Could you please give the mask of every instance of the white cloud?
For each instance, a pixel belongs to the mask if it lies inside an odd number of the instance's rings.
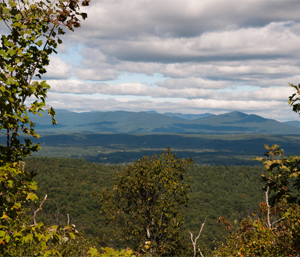
[[[75,73],[78,78],[84,80],[93,80],[97,81],[97,80],[101,81],[110,80],[116,79],[120,72],[114,69],[98,69],[80,68],[81,69],[77,69]]]
[[[171,89],[181,89],[185,90],[187,88],[200,88],[213,89],[217,89],[224,88],[232,86],[232,82],[228,81],[217,81],[209,80],[201,78],[193,77],[190,77],[186,78],[181,78],[175,79],[169,78],[161,82],[156,83],[157,85]]]
[[[184,82],[170,79],[171,83],[165,87],[166,85],[154,87],[135,82],[136,83],[122,83],[118,84],[96,83],[86,83],[76,80],[49,80],[48,82],[52,88],[50,92],[74,94],[83,94],[88,95],[99,94],[118,97],[121,96],[132,96],[151,97],[154,99],[162,98],[167,99],[173,99],[171,98],[181,99],[185,98],[190,99],[205,100],[232,101],[233,99],[239,101],[264,101],[268,102],[273,100],[286,102],[289,96],[294,93],[294,89],[288,86],[274,87],[268,87],[253,91],[249,91],[247,88],[240,92],[234,92],[234,88],[229,92],[225,91],[217,85],[216,90],[208,87],[203,88],[191,85],[186,87],[180,87],[177,83],[182,83]],[[227,82],[221,82],[220,85],[221,85]],[[202,82],[201,78],[199,81]]]
[[[259,0],[231,1],[216,0],[212,1],[185,0],[171,1],[147,1],[111,0],[109,1],[95,1],[87,8],[89,17],[75,33],[67,33],[64,41],[67,49],[61,48],[65,54],[68,48],[78,51],[76,61],[67,58],[54,60],[55,64],[48,69],[49,82],[52,86],[51,101],[61,108],[69,107],[70,103],[64,103],[62,99],[72,99],[73,109],[80,110],[152,110],[192,113],[213,112],[217,113],[236,110],[261,114],[266,117],[284,119],[292,113],[286,102],[288,97],[293,91],[288,86],[288,82],[298,84],[300,80],[299,48],[300,44],[300,18],[299,13],[300,1],[277,1]],[[165,78],[148,82],[138,78],[135,74],[145,74],[149,76],[160,74]],[[120,82],[121,74],[132,74],[132,81]],[[104,96],[107,100],[96,98],[100,95]]]
[[[56,56],[51,56],[50,58],[50,62],[49,66],[46,67],[47,72],[44,76],[43,74],[43,78],[49,78],[66,79],[71,77],[72,73],[72,65],[67,63]]]
[[[216,113],[223,113],[236,110],[243,111],[250,114],[251,113],[261,115],[267,118],[275,118],[283,120],[291,120],[297,118],[297,115],[293,114],[285,102],[277,101],[255,101],[233,100],[233,101],[202,99],[180,100],[175,102],[171,101],[152,99],[153,100],[138,99],[134,100],[130,99],[124,99],[112,98],[104,99],[93,97],[88,98],[77,95],[64,95],[53,93],[51,93],[48,100],[49,105],[59,109],[81,110],[104,111],[113,111],[117,110],[136,111],[142,111],[155,110],[162,113],[165,112],[176,112],[180,110],[184,113],[203,113],[212,110]]]

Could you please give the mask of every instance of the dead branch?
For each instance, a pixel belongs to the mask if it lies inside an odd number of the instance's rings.
[[[34,212],[33,219],[33,225],[34,225],[38,224],[36,222],[36,216],[37,212],[41,210],[44,203],[47,199],[47,194],[46,194],[39,206]]]
[[[270,220],[270,206],[268,200],[269,186],[267,186],[266,194],[266,198],[267,212],[267,225],[268,229],[272,228],[272,226]]]
[[[202,257],[204,257],[200,249],[200,247],[198,247],[198,250],[201,256]]]
[[[197,241],[199,238],[201,234],[206,221],[206,217],[202,225],[201,226],[201,227],[197,236],[194,240],[193,238],[193,234],[189,231],[190,235],[191,235],[191,239],[194,251],[194,253],[193,257],[196,257],[196,245]],[[201,256],[203,257],[203,256],[199,247],[198,248],[198,249],[200,253]]]
[[[267,213],[267,226],[269,229],[274,227],[275,224],[285,219],[285,217],[283,217],[271,223],[270,220],[270,206],[268,201],[268,197],[269,187],[268,185],[266,192],[266,197]]]

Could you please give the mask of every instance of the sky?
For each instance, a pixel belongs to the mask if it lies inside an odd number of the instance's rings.
[[[92,0],[89,7],[81,10],[88,13],[88,19],[82,22],[81,28],[69,33],[61,38],[64,42],[58,49],[59,53],[51,58],[51,63],[45,78],[51,87],[47,102],[52,107],[80,112],[87,111],[149,111],[198,114],[207,113],[219,114],[235,111],[239,111],[282,121],[298,120],[299,116],[287,104],[288,97],[294,92],[288,83],[300,84],[300,0],[134,0]]]

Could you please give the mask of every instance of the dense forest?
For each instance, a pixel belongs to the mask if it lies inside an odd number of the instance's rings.
[[[39,186],[38,194],[42,197],[47,193],[48,199],[43,208],[43,212],[39,212],[38,219],[48,224],[67,224],[67,214],[69,214],[71,222],[75,224],[79,230],[90,236],[97,237],[101,246],[122,247],[115,238],[110,236],[113,229],[105,224],[105,217],[99,213],[100,209],[97,199],[92,196],[94,191],[98,192],[105,187],[111,188],[114,182],[114,172],[124,170],[125,165],[103,165],[96,163],[91,163],[82,159],[34,157],[26,159],[26,169],[37,173],[36,180]],[[208,218],[201,239],[201,244],[206,245],[209,249],[213,249],[226,233],[218,223],[218,216],[224,216],[233,221],[239,221],[257,211],[258,205],[265,198],[261,189],[260,174],[265,173],[265,168],[261,167],[237,166],[203,166],[193,165],[186,170],[186,178],[191,177],[191,188],[188,194],[189,198],[188,207],[184,209],[186,241],[190,241],[188,231],[197,231],[205,218]]]

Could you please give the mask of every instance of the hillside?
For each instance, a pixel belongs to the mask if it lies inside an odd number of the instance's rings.
[[[275,120],[268,119],[255,115],[249,115],[239,112],[233,112],[219,115],[205,114],[202,115],[174,114],[169,113],[163,114],[152,112],[128,112],[124,111],[106,112],[93,112],[77,113],[64,110],[57,110],[56,118],[58,125],[54,127],[51,124],[51,118],[46,115],[42,117],[31,115],[29,116],[36,124],[36,128],[38,133],[106,133],[186,133],[221,134],[300,134],[300,129],[292,125],[279,122]]]

